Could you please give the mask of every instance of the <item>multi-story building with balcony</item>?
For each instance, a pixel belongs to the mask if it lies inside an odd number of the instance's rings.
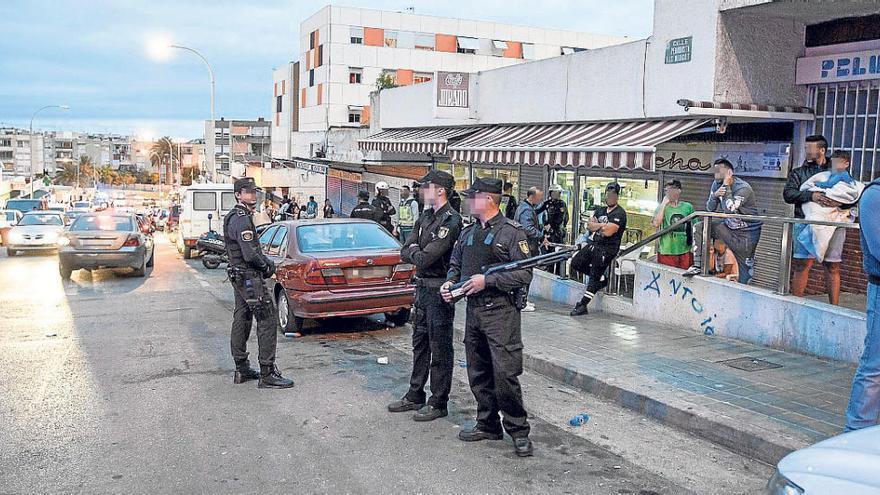
[[[226,120],[222,118],[215,121],[212,130],[211,121],[205,121],[205,149],[206,163],[213,180],[217,182],[228,182],[231,178],[244,176],[248,164],[260,163],[270,160],[271,132],[271,123],[262,118],[255,120]]]
[[[273,72],[273,155],[280,158],[324,156],[349,161],[357,160],[355,140],[369,119],[369,94],[376,89],[377,80],[382,73],[396,85],[429,83],[437,70],[471,73],[627,42],[628,38],[470,20],[327,5],[299,25],[299,67],[292,63]],[[337,129],[352,130],[356,136],[347,138],[328,137],[328,131]]]

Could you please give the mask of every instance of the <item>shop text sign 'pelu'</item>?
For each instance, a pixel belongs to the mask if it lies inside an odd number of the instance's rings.
[[[796,84],[813,84],[827,82],[851,81],[880,78],[880,50],[874,49],[865,51],[807,57],[797,59]]]
[[[437,106],[448,108],[468,108],[469,104],[469,74],[460,72],[437,72]]]

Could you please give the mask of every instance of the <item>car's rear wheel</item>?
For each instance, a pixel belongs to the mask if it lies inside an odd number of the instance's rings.
[[[290,332],[297,333],[301,333],[304,323],[304,318],[299,317],[294,314],[292,306],[285,290],[281,289],[278,294],[276,301],[279,326],[282,333],[286,333]]]
[[[411,310],[409,309],[403,309],[393,313],[386,313],[385,316],[387,322],[391,323],[395,326],[404,326],[410,320]]]
[[[192,247],[190,246],[184,246],[183,251],[183,258],[188,260],[192,258]]]
[[[59,271],[60,275],[63,280],[68,280],[71,278],[72,272],[72,268],[63,264],[59,264]]]
[[[147,268],[146,255],[144,259],[142,262],[141,266],[133,271],[133,275],[139,277],[144,277],[146,274],[146,266]]]

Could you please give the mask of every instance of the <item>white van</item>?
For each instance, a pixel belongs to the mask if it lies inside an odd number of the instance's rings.
[[[218,232],[222,232],[223,226],[223,218],[236,204],[232,184],[194,184],[180,191],[181,204],[180,209],[180,216],[176,242],[178,251],[182,253],[185,259],[190,258],[195,247],[198,237],[209,230],[209,222],[208,215],[212,215],[210,227]]]

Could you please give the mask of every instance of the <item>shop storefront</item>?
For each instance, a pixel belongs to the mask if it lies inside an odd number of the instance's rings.
[[[363,176],[364,168],[359,165],[353,164],[333,163],[327,171],[326,190],[326,198],[329,198],[334,209],[339,216],[348,216],[352,210],[358,203],[357,195],[360,190],[367,190],[367,186],[363,182]]]

